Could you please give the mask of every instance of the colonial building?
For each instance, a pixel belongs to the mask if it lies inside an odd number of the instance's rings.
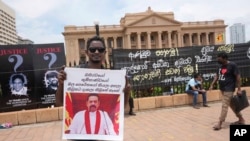
[[[100,25],[100,36],[104,38],[107,47],[106,64],[109,68],[109,64],[112,52],[111,53],[112,48],[117,49],[156,49],[176,47],[194,46],[211,45],[225,44],[225,28],[228,26],[224,24],[224,20],[202,21],[186,22],[182,22],[175,20],[173,12],[155,12],[149,7],[146,12],[125,14],[125,16],[121,18],[120,25]],[[96,34],[95,26],[65,26],[63,34],[65,39],[66,55],[66,66],[72,66],[77,65],[82,62],[84,62],[88,59],[85,56],[84,51],[88,39],[92,37]]]

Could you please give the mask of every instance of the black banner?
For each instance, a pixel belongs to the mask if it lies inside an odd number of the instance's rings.
[[[0,79],[2,95],[0,96],[1,110],[2,111],[18,110],[25,109],[33,108],[37,107],[36,102],[36,97],[34,89],[34,75],[32,59],[32,46],[30,45],[17,45],[13,46],[1,46],[0,51],[0,60],[2,67],[0,67]]]
[[[57,75],[59,70],[61,66],[65,65],[65,59],[64,46],[61,42],[56,44],[46,44],[34,45],[33,48],[33,54],[35,57],[33,58],[35,74],[35,81],[36,95],[38,96],[39,106],[40,107],[45,107],[49,106],[54,105],[55,101],[55,94],[57,89],[58,83]]]
[[[240,70],[242,77],[250,77],[250,43],[246,44],[225,45],[209,46],[197,46],[177,48],[153,49],[113,49],[112,51],[113,55],[113,59],[114,69],[126,69],[129,77],[130,76],[134,89],[139,89],[148,88],[152,86],[164,86],[169,87],[177,84],[180,85],[185,85],[188,80],[192,78],[194,73],[197,72],[201,73],[203,77],[206,82],[212,81],[218,67],[217,60],[216,60],[218,52],[224,52],[228,53],[229,59],[230,61],[234,61],[238,66]]]

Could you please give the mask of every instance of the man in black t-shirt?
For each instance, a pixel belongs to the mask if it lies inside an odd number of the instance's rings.
[[[217,74],[214,78],[213,82],[211,83],[210,90],[212,89],[215,82],[218,81],[219,81],[219,86],[223,97],[222,98],[222,107],[220,116],[218,124],[213,127],[215,131],[216,130],[220,130],[223,122],[225,121],[230,103],[234,93],[236,86],[237,88],[237,94],[240,95],[241,95],[241,91],[240,76],[239,70],[236,64],[235,63],[228,60],[228,57],[226,53],[219,53],[217,56],[217,60],[220,65],[221,65],[218,70],[217,73]],[[238,118],[239,120],[233,123],[234,124],[243,124],[246,122],[245,121],[241,113],[233,111]]]

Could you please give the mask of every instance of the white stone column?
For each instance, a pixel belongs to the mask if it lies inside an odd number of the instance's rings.
[[[137,48],[140,49],[141,49],[141,36],[139,35],[141,35],[138,31],[137,33]]]
[[[72,43],[70,39],[65,39],[65,48],[66,52],[65,50],[66,54],[66,66],[68,67],[71,61],[70,51],[70,47]]]
[[[131,49],[131,43],[130,34],[127,34],[127,48],[130,49]]]
[[[86,54],[87,48],[87,43],[88,39],[85,39],[85,44],[84,42],[85,46],[85,54],[86,62],[90,61],[89,60],[89,58]]]
[[[104,38],[105,44],[107,48],[106,47],[105,61],[107,66],[105,67],[110,68],[109,59],[109,53],[108,42],[108,38],[106,38],[108,37]]]
[[[159,31],[158,32],[158,48],[162,48],[162,44],[161,33],[163,32]]]
[[[200,33],[197,33],[197,43],[199,47],[201,45],[200,40]]]
[[[173,31],[168,31],[168,47],[171,48],[172,46],[171,33]]]
[[[206,45],[209,45],[209,32],[207,32],[205,33],[206,41]]]
[[[75,42],[75,46],[76,50],[74,51],[79,52],[75,54],[75,64],[78,66],[80,62],[80,52],[79,39],[76,39]]]
[[[151,32],[147,32],[147,48],[150,49],[151,49]]]
[[[173,32],[174,35],[173,36],[174,39],[173,40],[175,47],[178,47],[178,41],[177,36],[177,32]]]
[[[178,38],[178,43],[177,47],[182,47],[183,45],[183,36],[181,36],[181,34],[178,30],[177,34]]]
[[[192,33],[187,34],[189,35],[189,45],[192,46],[193,46],[192,39]]]
[[[125,49],[126,47],[126,40],[125,42],[126,38],[126,37],[125,33],[122,37],[122,47],[120,48]]]
[[[113,48],[116,49],[117,47],[117,37],[115,36],[114,38],[113,36],[114,44]]]

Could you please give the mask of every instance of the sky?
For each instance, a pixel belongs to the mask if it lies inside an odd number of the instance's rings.
[[[249,10],[250,0],[1,0],[10,7],[16,11],[16,26],[18,35],[23,38],[32,40],[35,44],[56,43],[64,43],[64,38],[62,34],[64,31],[64,27],[68,25],[83,26],[94,26],[94,21],[98,21],[100,25],[120,25],[120,19],[125,16],[126,13],[133,13],[144,12],[148,9],[149,5],[153,11],[160,12],[173,12],[176,20],[181,22],[196,21],[210,21],[218,19],[223,19],[226,25],[229,25],[226,29],[226,43],[230,44],[229,26],[230,26],[236,23],[240,23],[245,24],[246,34],[246,41],[250,41],[250,8]]]

